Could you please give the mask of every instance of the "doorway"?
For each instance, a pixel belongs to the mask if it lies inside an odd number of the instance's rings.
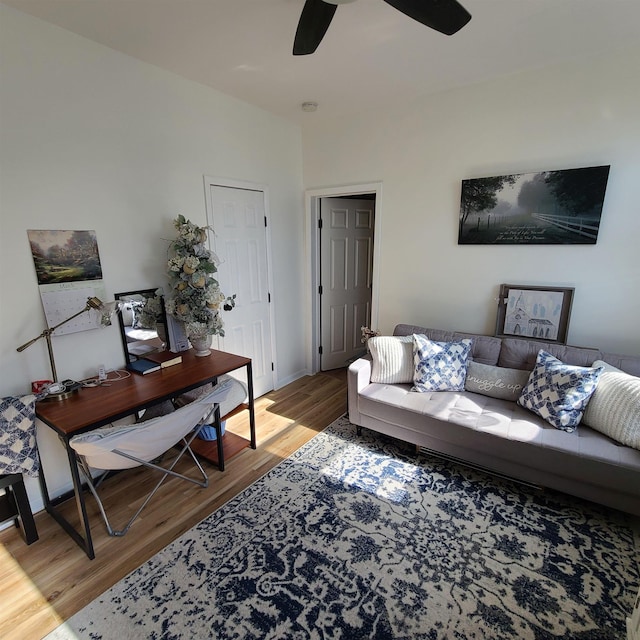
[[[319,250],[320,254],[320,370],[325,371],[346,367],[350,362],[364,354],[365,348],[361,341],[361,327],[370,325],[371,316],[373,249],[375,210],[375,194],[365,194],[358,196],[320,198]]]
[[[311,372],[345,367],[366,350],[361,341],[361,326],[376,327],[378,318],[378,254],[381,214],[381,183],[368,183],[359,185],[311,190],[306,192],[306,201],[310,224],[309,234],[311,311],[311,349],[309,355],[309,368]]]

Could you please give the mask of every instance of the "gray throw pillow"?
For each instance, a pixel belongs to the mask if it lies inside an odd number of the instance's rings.
[[[471,360],[468,366],[465,384],[465,390],[495,398],[516,402],[529,378],[530,371],[486,365]]]

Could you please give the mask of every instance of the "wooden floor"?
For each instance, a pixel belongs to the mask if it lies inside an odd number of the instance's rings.
[[[28,640],[41,638],[161,549],[263,475],[346,411],[346,371],[340,370],[306,377],[256,400],[257,450],[247,449],[228,461],[224,473],[205,463],[210,481],[206,490],[176,479],[169,479],[142,513],[127,535],[121,538],[109,537],[92,498],[87,499],[96,555],[92,562],[47,513],[41,512],[35,516],[40,540],[28,547],[16,528],[12,527],[0,533],[0,639]],[[139,498],[157,476],[146,471],[135,470],[122,473],[109,481],[103,489],[108,511],[112,504],[115,526],[126,521],[126,512],[140,502]],[[227,421],[227,430],[249,437],[247,411]],[[68,518],[75,514],[71,507]]]

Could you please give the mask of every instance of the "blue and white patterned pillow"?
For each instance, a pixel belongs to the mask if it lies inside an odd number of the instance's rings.
[[[596,388],[603,367],[592,368],[568,365],[541,349],[537,355],[536,364],[518,400],[518,404],[534,412],[558,429],[570,432],[575,430],[582,418],[585,407]]]
[[[464,389],[468,360],[472,344],[472,339],[449,342],[430,341],[426,336],[419,334],[413,334],[414,380],[413,391],[421,392],[436,391],[460,391]]]
[[[39,463],[37,454],[35,417],[36,395],[26,395],[0,398],[0,474],[21,473],[34,477],[38,477]]]

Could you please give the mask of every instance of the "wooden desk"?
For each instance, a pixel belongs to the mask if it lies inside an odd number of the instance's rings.
[[[36,416],[58,434],[66,450],[73,482],[73,489],[83,532],[79,532],[57,509],[48,492],[44,471],[41,466],[40,481],[46,510],[84,550],[91,560],[95,556],[75,453],[68,442],[73,436],[93,430],[110,423],[209,383],[215,383],[219,376],[245,367],[247,371],[248,405],[250,420],[250,447],[256,449],[255,420],[252,375],[252,363],[250,358],[215,350],[207,357],[198,357],[190,350],[182,353],[183,363],[142,376],[133,372],[128,378],[110,383],[112,385],[80,389],[78,393],[63,401],[43,401],[36,404]],[[216,457],[220,469],[224,471],[224,458],[223,439],[219,438],[216,444]]]

